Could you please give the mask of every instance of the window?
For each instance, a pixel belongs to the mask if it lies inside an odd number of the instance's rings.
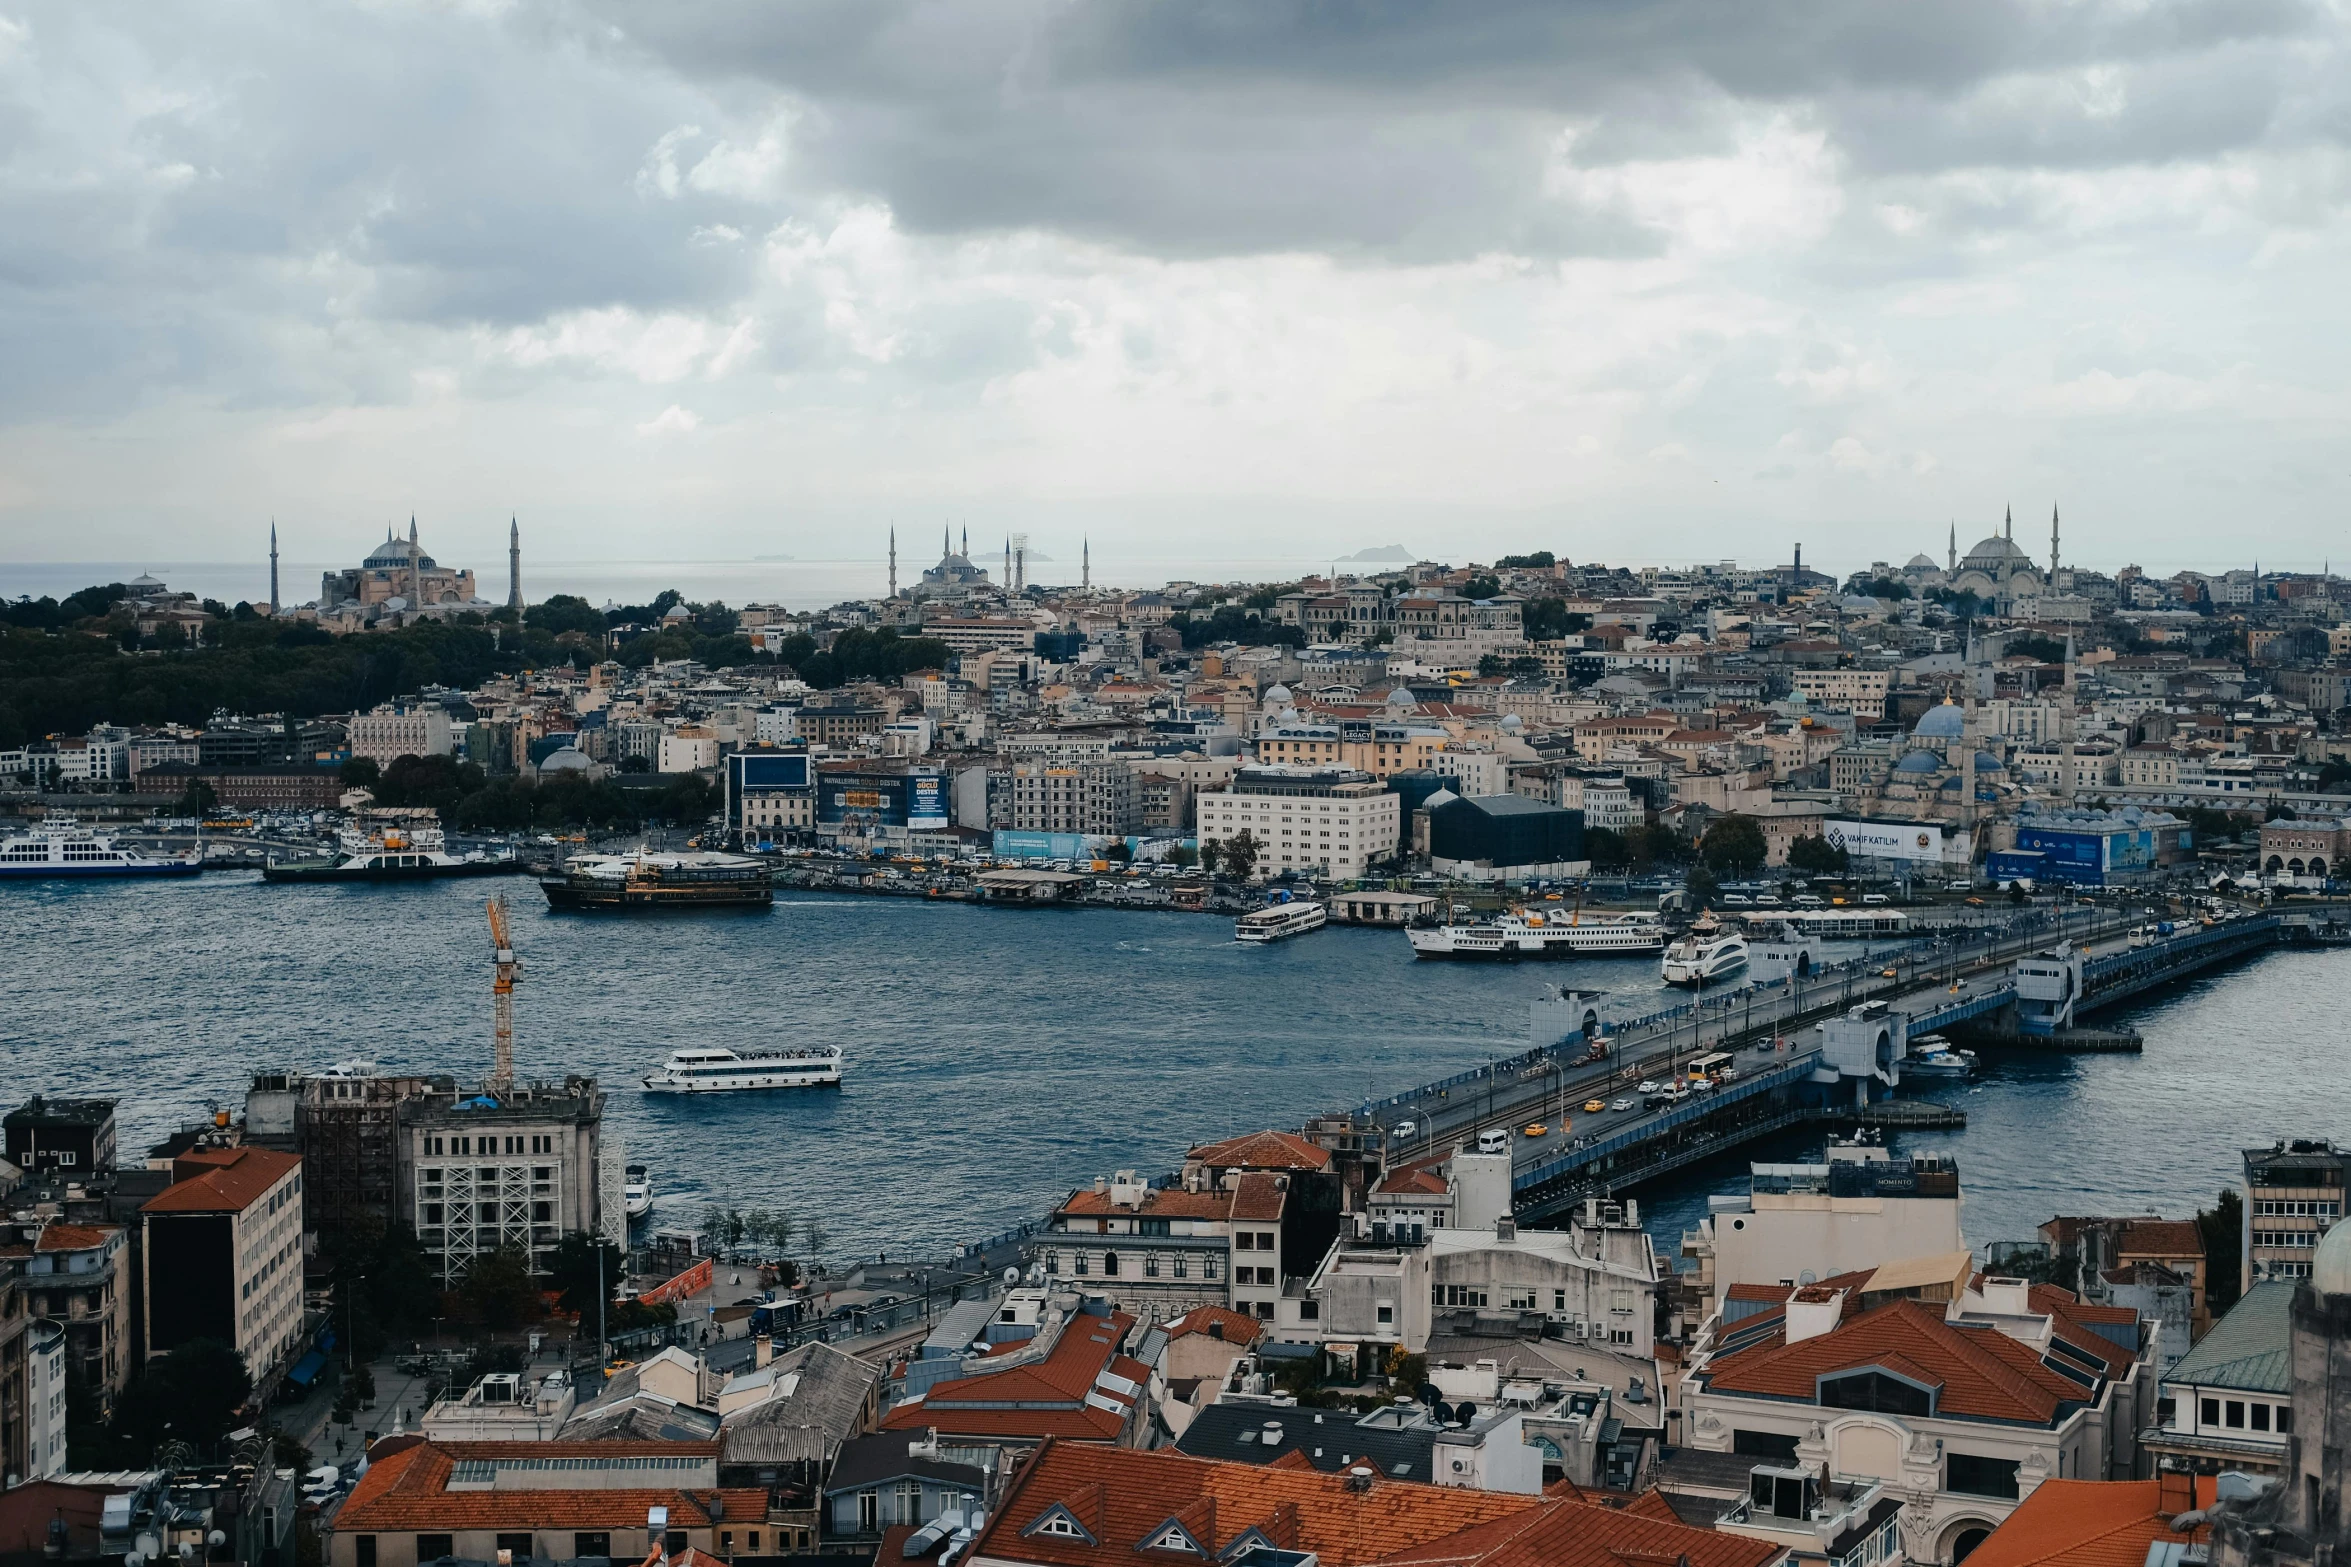
[[[1143,1267],[1143,1276],[1147,1278],[1156,1278],[1160,1276],[1160,1260],[1157,1254],[1153,1253],[1145,1257]]]
[[[1382,1303],[1376,1307],[1376,1321],[1378,1325],[1385,1326],[1394,1325],[1394,1305]]]
[[[1945,1489],[1957,1493],[2011,1500],[2018,1497],[2018,1461],[1951,1452],[1946,1459]]]
[[[1311,1322],[1319,1320],[1319,1302],[1312,1299],[1302,1299],[1299,1303],[1299,1317],[1302,1322]]]
[[[877,1532],[879,1528],[879,1495],[877,1491],[868,1490],[858,1493],[858,1525],[860,1532],[867,1533]]]
[[[1171,1234],[1170,1221],[1164,1218],[1143,1218],[1138,1221],[1138,1233],[1145,1236],[1163,1237]]]
[[[1219,1279],[1221,1271],[1220,1259],[1214,1253],[1203,1257],[1203,1278],[1212,1281]]]
[[[1553,1311],[1557,1313],[1565,1313],[1567,1309],[1567,1295],[1565,1289],[1556,1289],[1553,1293]]]
[[[2207,1397],[2199,1400],[2199,1419],[2201,1424],[2208,1427],[2217,1427],[2220,1423],[2220,1400]]]
[[[1506,1294],[1504,1304],[1506,1309],[1531,1311],[1537,1308],[1537,1292],[1530,1288],[1522,1290],[1515,1289]]]
[[[722,1553],[731,1553],[733,1549],[733,1532],[729,1530],[722,1530],[719,1534],[719,1548]]]
[[[354,1537],[356,1567],[376,1567],[377,1559],[375,1535],[369,1534]]]
[[[1115,1277],[1119,1275],[1119,1256],[1115,1251],[1105,1252],[1103,1259],[1103,1273],[1105,1277]]]
[[[1079,1276],[1086,1276],[1089,1271],[1087,1253],[1080,1252],[1074,1255],[1074,1275]]]
[[[901,1481],[897,1489],[898,1519],[900,1523],[917,1523],[921,1521],[920,1516],[922,1489],[920,1480],[910,1480]]]
[[[453,1537],[450,1533],[421,1533],[416,1536],[416,1557],[420,1564],[436,1561],[454,1556]]]
[[[1820,1404],[1830,1408],[1861,1410],[1924,1417],[1934,1414],[1933,1393],[1908,1381],[1876,1371],[1863,1371],[1840,1376],[1821,1378],[1818,1384]]]
[[[1236,1250],[1254,1250],[1256,1244],[1254,1232],[1243,1231],[1236,1233],[1234,1245]]]
[[[1262,1251],[1272,1251],[1276,1249],[1276,1238],[1274,1233],[1269,1231],[1260,1231],[1258,1235],[1258,1249]]]
[[[2245,1424],[2245,1406],[2241,1400],[2228,1400],[2225,1405],[2225,1427],[2232,1429],[2242,1429]]]
[[[609,1557],[611,1553],[611,1541],[609,1532],[576,1532],[573,1536],[573,1553],[575,1557]]]
[[[2249,1406],[2250,1430],[2266,1433],[2270,1428],[2271,1406],[2256,1403]]]
[[[1183,1255],[1179,1253],[1172,1258],[1172,1277],[1179,1279],[1188,1278],[1188,1259]]]
[[[498,1533],[495,1537],[495,1550],[509,1552],[517,1559],[526,1558],[532,1554],[533,1536],[528,1533]]]

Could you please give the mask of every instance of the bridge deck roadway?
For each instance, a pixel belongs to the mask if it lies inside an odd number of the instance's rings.
[[[2014,1000],[2014,959],[2050,946],[2061,934],[2054,923],[1977,942],[1944,942],[1839,968],[1819,979],[1746,986],[1684,1006],[1676,1013],[1612,1036],[1609,1057],[1594,1064],[1574,1060],[1574,1040],[1555,1050],[1530,1053],[1372,1106],[1374,1123],[1391,1130],[1391,1158],[1401,1162],[1433,1159],[1493,1128],[1509,1136],[1518,1192],[1591,1185],[1576,1174],[1614,1160],[1606,1185],[1612,1191],[1804,1117],[1789,1111],[1783,1091],[1811,1075],[1819,1052],[1792,1044],[1789,1033],[1869,1000],[1881,1000],[1908,1016],[1912,1034],[1932,1032],[1993,1013]],[[2062,916],[2062,935],[2085,949],[2087,1005],[2099,1005],[2105,988],[2128,992],[2240,952],[2265,935],[2249,923],[2197,929],[2154,947],[2131,948],[2127,934],[2145,915],[2087,910]],[[1732,1082],[1679,1104],[1651,1110],[1638,1085],[1673,1078],[1693,1056],[1723,1050],[1740,1052]],[[1676,1151],[1627,1165],[1624,1155],[1657,1140],[1672,1140]]]

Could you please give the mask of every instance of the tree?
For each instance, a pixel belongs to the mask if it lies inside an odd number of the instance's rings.
[[[1843,875],[1849,868],[1849,852],[1819,834],[1796,838],[1789,846],[1788,863],[1790,869],[1805,875]]]
[[[567,632],[578,632],[600,638],[607,627],[606,616],[583,599],[575,595],[555,594],[541,604],[528,608],[524,618],[527,626],[559,636]]]
[[[2237,1302],[2243,1291],[2241,1244],[2242,1197],[2235,1188],[2221,1190],[2212,1209],[2198,1211],[2196,1221],[2206,1253],[2206,1297],[2209,1314],[2216,1319]]]
[[[1507,555],[1498,559],[1495,564],[1497,569],[1549,569],[1557,563],[1555,553],[1546,549],[1528,553]]]
[[[1584,832],[1584,847],[1586,856],[1597,870],[1614,872],[1624,870],[1629,863],[1629,853],[1624,835],[1617,830],[1605,827],[1590,827]]]
[[[1721,890],[1719,878],[1702,862],[1690,867],[1686,875],[1685,885],[1691,905],[1702,909],[1710,906],[1718,899]]]
[[[1462,586],[1461,592],[1464,598],[1475,600],[1493,599],[1501,593],[1501,585],[1498,579],[1490,574],[1481,574],[1469,578]]]
[[[549,1259],[548,1287],[560,1291],[560,1309],[591,1322],[598,1302],[606,1300],[627,1271],[625,1254],[617,1247],[586,1232],[570,1232],[561,1238]]]
[[[218,792],[210,781],[201,777],[191,777],[175,804],[175,814],[182,817],[200,818],[211,814],[218,806]]]
[[[1753,818],[1739,813],[1730,813],[1716,819],[1708,828],[1700,844],[1700,853],[1707,868],[1719,876],[1751,876],[1761,869],[1767,857],[1768,849],[1761,827]]]
[[[339,770],[340,779],[348,787],[373,789],[381,778],[381,767],[372,757],[354,757],[344,761]]]
[[[186,1441],[206,1451],[237,1423],[253,1386],[242,1356],[231,1346],[216,1339],[196,1339],[151,1362],[143,1374],[120,1398],[114,1424],[119,1437],[145,1461],[164,1440]]]
[[[1201,856],[1199,851],[1188,845],[1180,844],[1168,852],[1167,862],[1181,868],[1189,868],[1199,863]]]
[[[1241,832],[1222,842],[1222,854],[1226,867],[1235,879],[1245,881],[1251,878],[1262,850],[1260,845],[1249,829],[1244,828]]]
[[[505,1248],[477,1256],[469,1266],[458,1291],[461,1302],[481,1325],[495,1330],[514,1327],[537,1316],[538,1292],[531,1275],[528,1255],[514,1248]]]
[[[1198,851],[1198,864],[1212,878],[1218,871],[1222,855],[1222,845],[1215,839],[1202,839]]]

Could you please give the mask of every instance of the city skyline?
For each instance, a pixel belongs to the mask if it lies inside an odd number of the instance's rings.
[[[1653,6],[1631,20],[1505,7],[1473,31],[1407,12],[1347,25],[1312,11],[676,7],[648,15],[581,6],[111,16],[43,3],[0,19],[0,99],[24,128],[0,188],[0,350],[0,560],[255,559],[268,517],[311,534],[415,512],[485,571],[517,511],[550,559],[875,555],[893,522],[914,537],[942,515],[1072,560],[1088,536],[1106,575],[1123,556],[1326,556],[1386,542],[1465,560],[1531,547],[1632,564],[1780,556],[1794,540],[1843,569],[1990,533],[2001,510],[2065,506],[2072,559],[2222,570],[2216,539],[2310,568],[2331,557],[2351,478],[2333,454],[2346,410],[2325,351],[2345,321],[2339,18],[2302,6],[1910,8],[1891,21]]]

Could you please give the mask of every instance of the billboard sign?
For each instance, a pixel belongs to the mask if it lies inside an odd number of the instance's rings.
[[[945,779],[937,774],[914,774],[909,777],[910,792],[907,825],[915,829],[945,829],[949,824]]]
[[[1855,857],[1940,864],[1945,854],[1945,827],[1938,823],[1831,820],[1824,824],[1823,833],[1828,842]]]

